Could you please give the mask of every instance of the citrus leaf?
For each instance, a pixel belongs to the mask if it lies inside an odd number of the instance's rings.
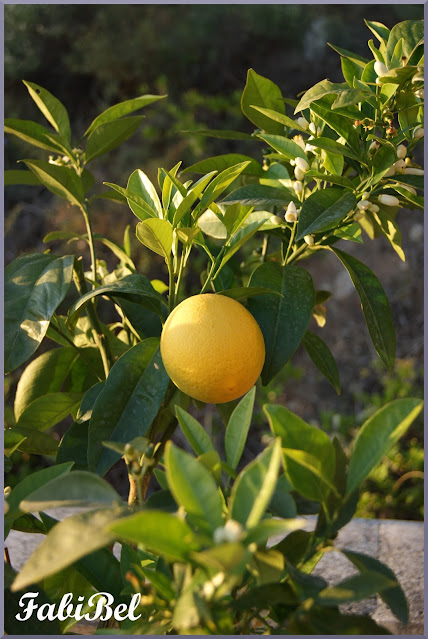
[[[334,447],[327,434],[317,428],[306,423],[296,415],[283,406],[267,404],[263,408],[268,418],[270,427],[274,435],[281,438],[282,446],[288,451],[303,452],[311,457],[307,459],[293,459],[290,454],[285,460],[288,477],[295,489],[308,499],[318,501],[323,500],[327,493],[326,487],[333,482],[335,463],[335,452]],[[320,481],[320,477],[324,477],[324,486]],[[307,462],[307,464],[298,462]]]
[[[231,153],[222,155],[211,157],[196,163],[186,168],[182,173],[192,172],[205,174],[214,171],[222,171],[241,162],[250,162],[243,171],[242,173],[248,175],[262,176],[264,172],[260,164],[251,157],[240,154]]]
[[[305,335],[303,339],[303,343],[308,354],[314,363],[320,371],[326,378],[336,391],[338,395],[340,395],[341,389],[338,368],[329,348],[321,338],[310,331],[306,331]]]
[[[422,410],[423,403],[420,399],[407,398],[394,400],[381,408],[365,422],[359,431],[354,443],[350,460],[346,493],[350,494],[357,488],[370,472],[387,454],[391,448],[406,431],[411,424]]]
[[[146,174],[141,170],[137,168],[128,179],[127,188],[128,195],[132,197],[136,196],[142,199],[150,211],[153,217],[163,217],[162,210],[162,206],[155,188],[154,186]],[[138,212],[134,211],[135,206],[130,198],[128,201],[131,209],[139,217]]]
[[[82,397],[82,393],[50,392],[35,399],[27,406],[18,419],[16,426],[18,428],[33,429],[39,431],[44,431],[54,426],[78,408]]]
[[[221,202],[223,204],[231,204],[238,203],[245,205],[259,207],[282,206],[292,201],[298,204],[299,202],[294,193],[285,188],[282,189],[259,184],[251,184],[237,189],[224,198]]]
[[[394,583],[390,578],[380,573],[371,571],[365,571],[364,573],[352,576],[333,586],[328,587],[319,592],[316,597],[317,603],[324,606],[331,607],[350,602],[359,601],[381,592],[392,587]]]
[[[90,291],[77,300],[74,305],[69,309],[68,320],[71,325],[81,313],[90,300],[100,295],[104,295],[110,297],[137,299],[142,306],[160,315],[160,304],[164,302],[163,298],[155,291],[147,278],[141,274],[131,274],[111,284],[104,285]]]
[[[111,506],[115,503],[121,502],[121,498],[111,485],[101,478],[90,472],[76,470],[71,473],[61,475],[51,480],[29,494],[20,503],[20,509],[25,512],[36,512],[49,509],[63,507],[78,507],[92,505],[106,505]]]
[[[212,451],[214,448],[209,436],[201,424],[192,416],[179,406],[177,406],[176,411],[177,417],[181,428],[187,440],[194,451],[198,455]]]
[[[312,279],[308,272],[293,265],[283,267],[276,262],[265,262],[254,271],[249,282],[249,286],[253,287],[272,288],[282,295],[270,295],[266,294],[249,298],[247,308],[254,316],[262,331],[266,349],[266,357],[264,366],[261,374],[263,385],[268,384],[282,368],[291,357],[299,345],[307,329],[315,301],[315,294]]]
[[[169,261],[172,248],[173,238],[173,228],[169,221],[161,219],[148,219],[137,224],[136,235],[139,241],[151,250],[165,258],[166,261]]]
[[[114,441],[127,443],[137,436],[144,436],[156,415],[163,400],[169,380],[162,363],[159,350],[159,339],[150,338],[141,342],[124,353],[113,366],[103,388],[95,401],[89,426],[88,453],[89,468],[103,476],[121,455],[103,447],[102,441]]]
[[[310,143],[311,145],[329,152],[342,155],[359,161],[359,157],[347,146],[339,143],[334,140],[324,137],[319,137],[311,140]],[[354,185],[351,186],[354,188]]]
[[[156,510],[149,511],[145,510],[120,520],[109,525],[109,529],[116,537],[140,544],[152,551],[173,561],[186,561],[191,551],[199,549],[199,545],[190,527],[182,520],[171,514]]]
[[[4,122],[4,127],[5,133],[14,135],[19,138],[32,145],[54,153],[63,154],[67,150],[62,144],[60,140],[56,141],[56,137],[41,125],[30,120],[26,120],[6,118]],[[16,170],[9,173],[18,173]]]
[[[262,139],[279,153],[290,159],[295,159],[296,157],[300,157],[306,161],[308,161],[307,155],[300,145],[284,136],[276,135],[263,134],[259,134],[258,137]]]
[[[15,486],[7,497],[7,501],[9,509],[4,518],[5,524],[5,539],[10,531],[13,521],[23,513],[18,506],[25,498],[38,488],[55,478],[70,471],[73,465],[73,462],[69,462],[48,467],[30,474],[22,480]]]
[[[244,449],[252,417],[255,395],[255,385],[240,401],[234,410],[230,418],[226,429],[225,438],[225,449],[227,462],[231,468],[236,469]]]
[[[243,469],[234,483],[230,499],[230,518],[241,523],[244,527],[251,528],[258,524],[269,504],[275,489],[281,462],[281,448],[279,438],[252,462]]]
[[[165,461],[166,473],[169,487],[177,503],[182,506],[191,520],[196,522],[199,528],[212,534],[214,530],[222,525],[222,501],[215,482],[211,473],[204,465],[186,452],[178,448],[169,441],[165,449]]]
[[[110,107],[104,111],[94,119],[83,136],[86,137],[92,133],[92,131],[101,125],[123,117],[163,98],[168,97],[165,95],[153,95],[147,94],[128,100],[121,102]]]
[[[319,232],[323,232],[335,227],[356,205],[356,199],[353,193],[335,188],[329,188],[313,192],[303,203],[298,222],[296,240],[300,240],[306,235]]]
[[[57,523],[49,532],[42,542],[36,549],[17,576],[11,587],[12,591],[20,590],[33,583],[39,582],[46,577],[54,574],[92,552],[110,544],[115,540],[112,534],[106,531],[106,525],[119,517],[119,511],[115,509],[105,509],[81,513],[67,518]]]
[[[395,358],[396,339],[392,316],[388,300],[379,280],[369,268],[355,258],[336,248],[330,249],[335,253],[347,270],[358,293],[369,333],[376,351],[389,371],[393,370]]]
[[[284,113],[285,109],[280,89],[274,82],[256,73],[253,69],[249,69],[247,75],[246,83],[241,98],[241,108],[245,116],[258,127],[270,133],[279,134],[283,133],[283,125],[274,121],[262,113],[256,111],[253,107],[256,106],[267,108]]]
[[[71,281],[74,257],[70,256],[58,258],[51,255],[39,254],[21,256],[5,268],[5,281],[5,373],[10,372],[26,361],[37,349],[46,334],[52,315],[65,296]]]
[[[66,110],[63,104],[54,96],[50,92],[38,85],[34,83],[23,81],[31,97],[50,124],[54,127],[54,129],[64,137],[67,142],[70,140],[71,132],[69,118]]]
[[[138,128],[144,116],[131,116],[120,119],[109,121],[94,128],[88,137],[85,150],[85,159],[87,163],[117,147],[132,136]]]

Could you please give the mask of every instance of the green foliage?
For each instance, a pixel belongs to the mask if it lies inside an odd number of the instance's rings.
[[[5,132],[53,155],[48,158],[23,160],[29,170],[6,175],[7,184],[42,185],[81,213],[87,233],[57,230],[44,240],[80,241],[89,248],[90,271],[84,271],[81,255],[57,257],[48,253],[21,256],[6,268],[6,373],[12,372],[32,357],[46,336],[57,344],[28,363],[17,386],[13,416],[5,432],[5,459],[10,470],[16,452],[56,457],[56,463],[21,480],[6,498],[6,528],[44,534],[44,539],[17,576],[8,569],[8,596],[13,610],[16,592],[37,583],[57,605],[63,593],[107,589],[122,603],[129,603],[131,593],[143,593],[138,621],[118,620],[120,634],[250,634],[256,632],[320,633],[328,620],[338,633],[386,631],[368,619],[341,617],[339,605],[379,594],[403,623],[408,618],[405,597],[393,572],[376,560],[349,552],[358,574],[333,586],[311,573],[322,554],[331,547],[339,529],[355,515],[361,483],[380,470],[378,465],[421,413],[421,399],[389,396],[361,426],[348,453],[337,440],[271,400],[263,408],[273,435],[259,455],[248,462],[244,454],[255,402],[255,387],[240,400],[218,408],[226,427],[219,450],[191,411],[191,399],[176,388],[165,371],[158,344],[163,323],[183,297],[191,261],[200,265],[200,285],[192,282],[192,292],[223,294],[244,302],[261,328],[266,348],[261,385],[272,384],[301,345],[332,386],[340,393],[339,371],[327,344],[307,327],[313,314],[323,326],[321,307],[331,293],[317,290],[304,262],[316,251],[333,251],[352,279],[374,347],[389,372],[395,365],[395,333],[388,299],[376,275],[356,258],[334,245],[339,241],[363,242],[360,226],[372,237],[382,233],[404,260],[400,231],[393,216],[400,206],[422,207],[420,169],[412,159],[423,123],[421,21],[414,20],[388,28],[374,21],[367,24],[379,41],[379,49],[370,41],[371,61],[335,46],[341,58],[345,82],[320,81],[297,100],[284,99],[278,84],[250,69],[241,98],[242,113],[257,127],[250,139],[261,149],[255,159],[248,151],[211,157],[181,170],[181,163],[157,171],[157,184],[140,168],[133,170],[124,186],[106,181],[111,193],[100,191],[86,165],[124,143],[139,127],[143,116],[131,114],[166,96],[147,94],[115,104],[93,119],[80,140],[74,137],[66,107],[45,88],[25,81],[29,94],[53,131],[29,120],[7,119]],[[120,244],[92,231],[93,207],[99,197],[127,206],[138,220],[135,234],[143,253],[166,265],[167,283],[136,272],[128,226]],[[127,506],[104,477],[116,462],[126,465],[130,486]],[[312,502],[319,515],[314,532],[303,531],[294,498]],[[56,506],[90,507],[57,523],[43,511]],[[96,241],[112,252],[118,263],[112,271],[97,256]],[[248,140],[241,132],[208,130],[206,135]],[[170,441],[178,423],[190,453]],[[103,303],[118,316],[114,323],[102,322]],[[148,486],[154,473],[162,489],[149,495]],[[110,551],[114,541],[121,545],[120,564]],[[51,431],[66,419],[61,442]],[[258,245],[251,259],[242,248]],[[272,535],[286,536],[272,547]],[[203,174],[195,183],[187,174]],[[57,314],[63,302],[66,315]]]

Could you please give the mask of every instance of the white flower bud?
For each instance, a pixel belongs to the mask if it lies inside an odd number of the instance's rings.
[[[216,528],[213,534],[213,540],[215,544],[220,544],[227,540],[225,538],[224,527],[220,527]]]
[[[296,119],[297,124],[302,128],[306,130],[309,126],[309,122],[307,121],[305,117],[301,116]]]
[[[379,146],[380,148],[380,144],[377,140],[373,140],[370,145],[369,148],[369,152],[373,153],[378,150]]]
[[[273,215],[272,215],[269,220],[271,223],[276,225],[280,225],[284,222],[282,220],[279,216]]]
[[[309,131],[315,136],[317,133],[317,128],[315,124],[316,123],[311,122],[309,125]]]
[[[406,175],[424,175],[424,170],[422,169],[411,167],[403,169],[402,173]]]
[[[295,166],[295,161],[294,159],[290,159],[289,162],[291,166]]]
[[[285,217],[285,221],[288,223],[293,223],[297,221],[297,215],[294,213],[290,212],[286,212]]]
[[[417,195],[417,193],[416,189],[408,185],[400,184],[402,185],[400,185],[402,189],[406,190],[410,193],[414,195]]]
[[[308,171],[310,167],[309,166],[308,162],[303,158],[299,157],[296,157],[295,161],[296,167],[300,168],[303,172],[304,172]]]
[[[424,91],[422,88],[417,90],[414,93],[417,98],[423,99],[424,97]]]
[[[360,210],[366,210],[369,208],[370,204],[369,200],[363,199],[357,203],[357,208]]]
[[[378,196],[378,201],[382,204],[386,206],[393,207],[399,206],[399,201],[397,197],[390,195],[386,194],[382,194]]]
[[[390,177],[394,175],[395,175],[395,165],[393,164],[384,175],[384,177]]]
[[[224,533],[226,537],[226,541],[231,542],[239,541],[242,537],[244,533],[244,530],[242,526],[238,521],[232,519],[227,521],[224,527]]]
[[[405,146],[406,145],[401,144],[397,146],[396,152],[397,158],[402,159],[406,158],[407,150]]]
[[[402,173],[404,168],[406,167],[406,163],[404,159],[399,159],[401,160],[397,160],[394,164],[395,168],[395,172],[400,174],[401,173]]]
[[[424,82],[424,77],[423,73],[418,73],[411,79],[412,83],[420,82]]]
[[[383,76],[388,73],[388,70],[384,63],[378,60],[377,60],[374,65],[374,69],[376,73],[379,77]]]
[[[296,214],[296,206],[294,202],[292,201],[290,201],[287,206],[287,210],[286,208],[287,213],[291,213]]]
[[[362,196],[362,200],[368,200],[370,196],[370,193],[366,191],[364,192],[363,192]]]
[[[308,246],[313,246],[314,242],[314,238],[313,235],[307,235],[303,238],[304,240]]]
[[[294,172],[294,173],[296,180],[298,180],[302,181],[304,178],[305,172],[297,166],[296,165]]]
[[[379,211],[379,207],[375,204],[374,203],[370,203],[370,206],[368,208],[369,211],[373,213],[377,213]]]
[[[300,194],[303,190],[303,185],[301,181],[296,180],[296,181],[293,182],[293,190],[294,190],[296,194]]]
[[[305,142],[303,139],[302,135],[297,135],[293,137],[293,141],[297,144],[303,149],[301,150],[305,150]]]
[[[376,82],[377,85],[381,85],[382,83],[380,79],[380,77],[377,77],[375,82]]]
[[[414,129],[413,134],[413,138],[415,139],[419,139],[423,137],[424,137],[424,130],[422,126],[418,126]]]
[[[316,153],[318,149],[314,145],[308,144],[306,144],[304,149],[305,153],[306,153],[310,152],[315,154]]]

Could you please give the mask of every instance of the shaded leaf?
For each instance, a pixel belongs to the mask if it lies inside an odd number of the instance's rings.
[[[85,151],[85,159],[87,163],[117,147],[132,136],[138,128],[144,116],[131,116],[115,120],[106,122],[93,129],[87,140]]]
[[[258,127],[271,133],[282,133],[283,129],[283,125],[274,121],[262,113],[256,111],[253,107],[256,106],[270,109],[284,113],[285,110],[281,92],[278,86],[270,80],[256,73],[253,69],[248,69],[246,83],[241,98],[241,108],[245,116]]]
[[[240,401],[234,410],[230,418],[226,429],[225,438],[225,450],[227,463],[235,470],[239,462],[246,443],[248,433],[251,422],[254,404],[256,387],[254,386]]]
[[[306,331],[303,342],[309,356],[320,371],[326,378],[336,391],[338,395],[340,395],[341,389],[338,368],[333,356],[329,348],[321,338],[310,331]]]
[[[330,188],[313,192],[303,203],[298,222],[296,239],[300,241],[305,235],[319,232],[323,232],[332,228],[348,214],[356,206],[356,199],[353,193],[335,188]]]
[[[86,131],[84,137],[88,136],[94,129],[103,124],[121,118],[150,104],[168,96],[165,95],[155,95],[147,94],[128,100],[121,102],[110,107],[104,111],[94,119]]]
[[[208,434],[200,423],[192,416],[179,406],[177,406],[176,411],[177,417],[181,428],[187,440],[194,451],[198,455],[212,451],[214,448],[211,440]]]

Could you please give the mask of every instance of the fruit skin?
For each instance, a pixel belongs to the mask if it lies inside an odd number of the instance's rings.
[[[240,397],[250,390],[260,375],[265,359],[265,345],[261,330],[255,319],[243,305],[229,297],[219,294],[201,294],[187,298],[174,309],[167,319],[162,332],[160,346],[162,359],[166,370],[171,379],[178,388],[191,397],[206,403],[224,403]]]

